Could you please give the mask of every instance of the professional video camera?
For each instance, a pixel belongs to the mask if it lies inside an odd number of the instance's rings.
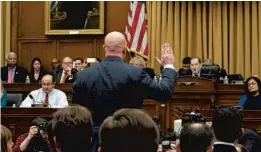
[[[199,113],[201,112],[194,111],[192,112],[188,113],[190,112],[184,114],[184,116],[182,118],[182,125],[188,123],[205,123],[205,119],[203,115],[204,114]]]

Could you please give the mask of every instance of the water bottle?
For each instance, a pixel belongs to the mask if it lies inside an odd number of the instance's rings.
[[[154,76],[154,81],[157,82],[158,82],[157,76]]]
[[[223,79],[224,84],[229,84],[229,81],[227,76],[225,76],[224,81]]]
[[[160,75],[159,79],[159,83],[161,83],[162,79],[162,75]]]
[[[28,75],[26,78],[26,83],[29,84],[30,83],[30,79]]]

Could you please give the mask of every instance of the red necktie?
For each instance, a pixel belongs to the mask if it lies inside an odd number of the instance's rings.
[[[47,93],[44,101],[44,104],[48,104],[48,95]]]

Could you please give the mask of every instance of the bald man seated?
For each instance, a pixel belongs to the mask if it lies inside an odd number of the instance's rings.
[[[14,52],[10,52],[7,56],[6,58],[7,66],[1,68],[1,80],[7,83],[24,83],[26,82],[26,78],[28,73],[27,69],[24,68],[17,65],[17,56]]]
[[[72,83],[74,82],[76,77],[77,71],[76,72],[73,68],[73,60],[69,57],[65,57],[62,62],[62,69],[61,69],[57,71],[56,71],[55,75],[55,79],[56,83],[62,83],[60,84],[67,83]]]
[[[164,68],[162,72],[162,80],[160,84],[156,82],[141,68],[132,65],[126,64],[123,60],[126,54],[126,49],[127,43],[123,34],[119,32],[110,32],[105,38],[104,51],[105,49],[105,58],[102,62],[77,73],[77,77],[73,85],[73,98],[71,102],[85,106],[92,112],[94,128],[100,126],[105,118],[113,114],[117,110],[123,108],[142,108],[144,98],[149,98],[158,101],[171,101],[176,77],[177,73],[174,69],[174,58],[172,49],[169,44],[163,44],[161,51],[161,63],[163,64]],[[93,137],[93,142],[97,141],[97,136]],[[93,132],[97,133],[99,131],[95,128]]]
[[[54,108],[62,108],[68,106],[68,104],[67,97],[65,93],[59,90],[54,88],[55,87],[54,80],[52,75],[46,75],[42,77],[41,82],[42,87],[29,93],[29,94],[25,99],[20,106],[21,107],[31,107],[33,103],[34,104],[45,104],[49,106],[47,107]]]

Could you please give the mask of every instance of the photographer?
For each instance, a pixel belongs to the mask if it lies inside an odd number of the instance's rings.
[[[34,125],[29,128],[29,132],[21,135],[17,138],[16,142],[13,148],[13,152],[37,152],[41,151],[44,152],[48,152],[50,151],[48,139],[48,136],[46,132],[45,125],[47,122],[45,119],[41,118],[37,118],[32,121],[33,124]]]

